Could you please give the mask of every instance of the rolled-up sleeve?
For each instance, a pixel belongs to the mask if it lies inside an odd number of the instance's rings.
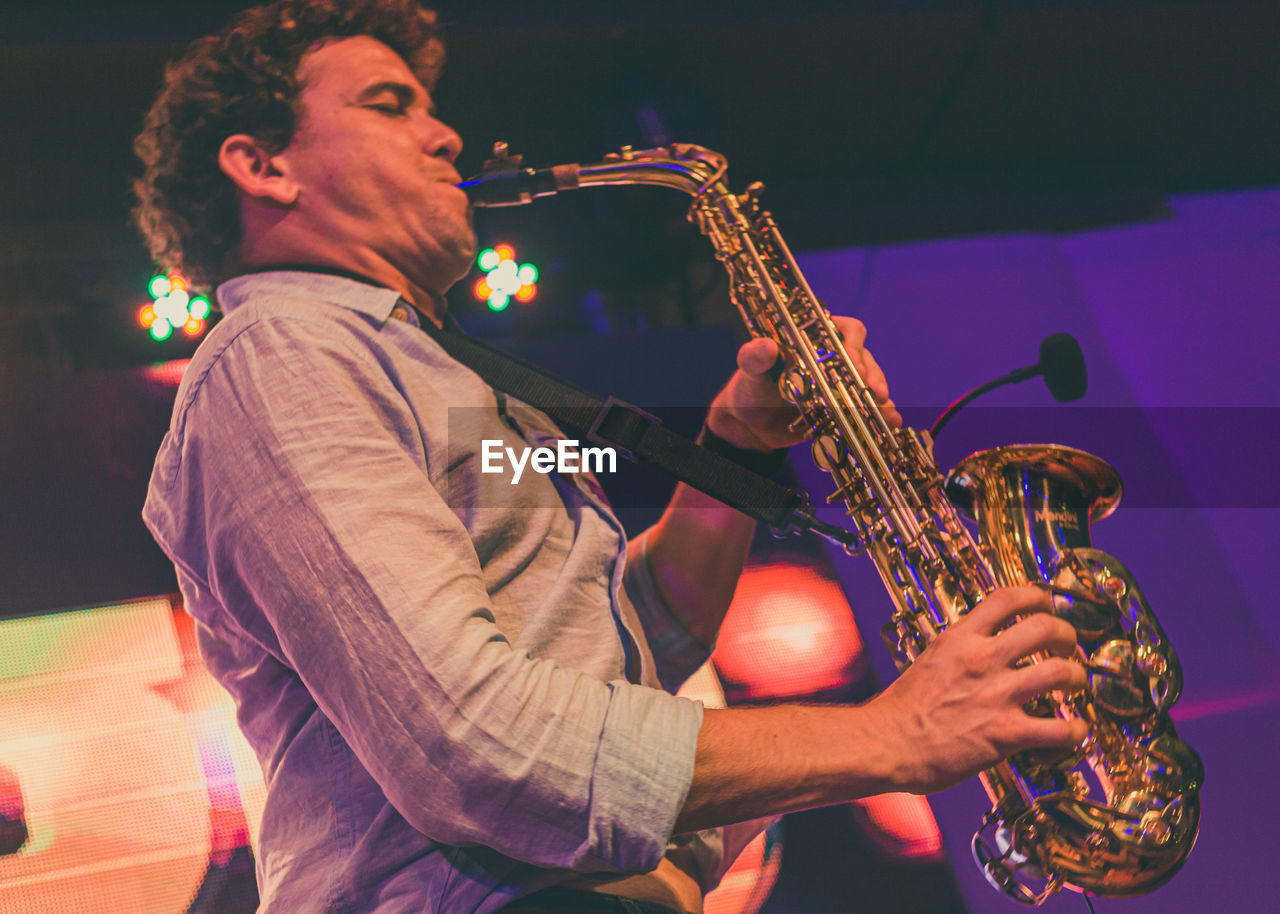
[[[397,811],[429,839],[451,845],[484,845],[520,861],[581,871],[646,871],[658,865],[691,779],[702,705],[624,680],[605,682],[517,648],[497,624],[474,544],[466,528],[429,480],[426,445],[412,410],[371,355],[316,324],[300,330],[281,321],[259,320],[238,332],[186,394],[160,456],[145,517],[163,548],[204,582],[240,630],[295,673]]]

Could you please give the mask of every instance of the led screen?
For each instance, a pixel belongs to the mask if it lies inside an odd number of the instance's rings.
[[[191,620],[169,600],[163,598],[0,622],[0,875],[0,914],[68,914],[117,911],[138,914],[252,911],[256,905],[250,848],[264,792],[256,760],[236,728],[231,701],[205,671],[195,652]]]

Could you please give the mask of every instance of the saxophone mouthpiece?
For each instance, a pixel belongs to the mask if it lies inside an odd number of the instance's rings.
[[[475,206],[486,207],[521,205],[529,203],[535,198],[577,188],[579,184],[579,164],[573,163],[538,169],[522,167],[522,155],[509,155],[506,143],[494,143],[494,156],[485,162],[480,173],[458,184]]]

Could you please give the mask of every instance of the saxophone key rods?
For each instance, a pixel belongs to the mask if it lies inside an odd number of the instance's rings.
[[[726,185],[727,160],[717,152],[685,143],[639,151],[626,147],[597,163],[528,168],[500,142],[480,174],[460,184],[476,206],[520,205],[549,194],[591,186],[645,184],[675,189],[692,197],[689,214],[729,273],[731,296],[751,335],[772,337],[785,361],[779,391],[797,408],[816,463],[836,482],[830,501],[842,503],[853,529],[838,538],[851,553],[868,552],[896,608],[881,634],[901,670],[914,661],[934,638],[999,586],[1037,584],[1059,595],[1054,607],[1078,632],[1077,657],[1088,670],[1089,686],[1081,695],[1046,694],[1030,702],[1029,713],[1086,721],[1090,736],[1071,754],[1023,751],[979,775],[992,804],[972,842],[973,855],[991,885],[1018,902],[1036,905],[1063,888],[1119,897],[1149,892],[1168,881],[1184,863],[1197,835],[1202,764],[1193,749],[1179,739],[1168,713],[1182,689],[1180,662],[1135,579],[1118,559],[1092,547],[1089,525],[1113,512],[1123,491],[1116,471],[1094,455],[1058,445],[1016,445],[970,455],[944,478],[936,465],[927,433],[889,426],[843,345],[838,329],[809,286],[770,214],[759,206],[762,184],[735,195]],[[959,516],[956,505],[978,525],[977,542]]]

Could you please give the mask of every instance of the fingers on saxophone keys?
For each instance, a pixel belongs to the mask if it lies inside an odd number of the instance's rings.
[[[1086,722],[1077,719],[1069,720],[1057,718],[1038,718],[1027,716],[1023,722],[1025,739],[1019,741],[1025,748],[1074,747],[1083,742],[1089,734]]]
[[[1101,592],[1090,590],[1084,586],[1073,588],[1059,586],[1045,582],[1037,581],[1032,585],[1042,590],[1049,595],[1053,613],[1069,616],[1073,608],[1078,604],[1082,603],[1090,606],[1105,608],[1112,605]]]
[[[870,351],[863,348],[860,352],[862,358],[861,375],[873,394],[882,414],[891,425],[900,427],[902,423],[902,418],[891,398],[886,377]]]
[[[1060,657],[1051,657],[1020,667],[1012,672],[1012,698],[1020,703],[1050,692],[1074,693],[1083,690],[1087,683],[1087,674],[1082,664]]]
[[[1046,590],[1035,586],[1021,586],[998,589],[987,595],[962,621],[981,634],[991,635],[1003,627],[1017,615],[1051,612],[1050,598]]]
[[[892,426],[900,428],[903,424],[903,419],[892,400],[887,400],[879,405],[880,411],[886,421]]]
[[[846,316],[833,316],[832,320],[835,324],[845,345],[846,350],[861,348],[865,341],[867,334],[867,328],[860,320]]]
[[[772,339],[765,337],[759,337],[749,341],[740,347],[737,356],[738,367],[746,374],[754,376],[766,375],[780,360],[777,343]]]
[[[889,400],[889,390],[886,377],[872,354],[869,350],[861,349],[861,373],[864,381],[872,391],[879,403],[883,404]]]
[[[1075,656],[1077,647],[1077,632],[1067,621],[1045,613],[1037,613],[1021,619],[995,636],[996,647],[1002,661],[1011,666],[1033,654],[1046,653],[1059,658],[1070,658]]]

